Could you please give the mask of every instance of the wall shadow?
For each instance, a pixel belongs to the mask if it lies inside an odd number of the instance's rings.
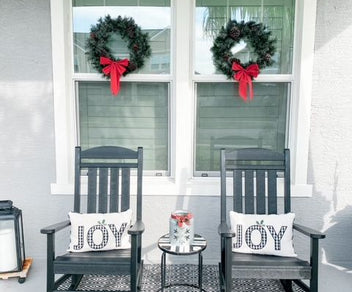
[[[352,206],[348,206],[334,214],[330,219],[331,227],[327,228],[325,232],[327,236],[326,243],[322,243],[322,246],[325,252],[325,256],[328,263],[345,268],[352,271],[352,263],[351,259],[352,251],[352,210]]]
[[[339,34],[352,25],[351,19],[352,7],[352,1],[336,0],[331,1],[321,0],[317,0],[317,12],[316,27],[320,28],[316,30],[315,43],[315,50],[319,50],[321,48],[326,44],[331,41]],[[337,14],[340,17],[336,18]]]

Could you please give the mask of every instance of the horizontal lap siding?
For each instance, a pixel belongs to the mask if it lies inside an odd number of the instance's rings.
[[[146,170],[151,169],[166,170],[168,158],[168,84],[164,83],[121,83],[121,90],[118,96],[112,96],[110,92],[110,83],[81,82],[79,86],[80,104],[80,132],[81,144],[83,148],[88,148],[97,146],[108,145],[124,146],[130,148],[136,148],[140,146],[144,147],[145,167]]]
[[[91,127],[100,128],[107,128],[112,126],[110,125],[116,125],[116,127],[127,128],[133,129],[135,127],[132,121],[136,121],[138,124],[143,125],[144,129],[154,128],[159,129],[164,129],[168,127],[167,119],[167,115],[163,116],[165,117],[151,119],[151,117],[135,117],[130,120],[126,117],[123,121],[120,117],[114,115],[109,117],[103,116],[94,116],[90,117],[90,121],[89,123]]]
[[[197,149],[197,170],[209,171],[210,170],[218,170],[219,166],[219,149],[226,148],[265,147],[265,148],[281,150],[284,148],[285,138],[286,116],[286,94],[287,88],[286,84],[266,84],[254,83],[254,100],[250,102],[246,103],[238,96],[238,85],[232,83],[210,84],[204,83],[197,85]]]

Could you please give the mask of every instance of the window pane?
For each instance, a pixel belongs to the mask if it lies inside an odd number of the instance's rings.
[[[86,41],[89,36],[91,26],[96,24],[99,18],[109,14],[113,19],[120,15],[124,17],[132,17],[141,28],[143,32],[149,34],[149,43],[151,47],[152,53],[151,57],[145,61],[145,65],[137,73],[164,74],[170,74],[170,35],[171,17],[170,2],[159,0],[133,1],[100,1],[96,0],[86,1],[81,1],[77,0],[73,2],[73,29],[74,37],[74,72],[79,73],[85,73],[96,72],[90,65],[86,53]],[[109,46],[112,51],[116,53],[115,57],[124,58],[128,57],[128,50],[125,42],[117,34],[112,37]]]
[[[213,44],[214,39],[218,33],[220,28],[226,24],[229,19],[240,21],[243,20],[247,22],[251,20],[265,24],[277,40],[276,46],[277,51],[273,58],[275,62],[272,66],[263,69],[260,73],[271,74],[284,74],[291,73],[292,67],[293,37],[295,2],[294,0],[216,0],[196,0],[196,21],[195,25],[196,29],[195,36],[195,74],[211,74],[215,73],[215,69],[212,59],[212,53],[209,51]],[[255,55],[251,54],[251,49],[245,48],[242,52],[236,55],[244,64],[249,58],[256,59]]]
[[[219,149],[226,148],[261,147],[279,151],[283,151],[285,146],[286,116],[289,92],[290,90],[288,83],[254,83],[255,97],[251,102],[245,103],[239,96],[234,96],[234,92],[238,93],[238,83],[197,83],[197,108],[196,131],[196,171],[219,171]]]
[[[169,94],[168,83],[136,83],[124,82],[121,87],[120,94],[116,97],[112,96],[110,90],[110,84],[107,82],[78,82],[79,121],[80,144],[84,149],[97,146],[112,145],[134,148],[140,146],[144,147],[144,170],[155,170],[168,171],[168,116]]]

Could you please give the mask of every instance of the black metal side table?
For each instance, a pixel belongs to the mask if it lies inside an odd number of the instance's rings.
[[[201,236],[197,234],[194,234],[194,239],[192,243],[191,243],[189,247],[183,249],[178,247],[171,246],[169,234],[164,234],[158,241],[158,246],[162,252],[161,261],[161,291],[163,292],[165,288],[172,286],[187,286],[192,287],[199,288],[199,291],[204,291],[202,288],[202,280],[203,260],[202,251],[206,249],[207,245],[206,239]],[[198,254],[198,286],[191,284],[182,283],[172,284],[166,285],[165,281],[166,277],[166,255],[167,253],[172,255],[183,256]]]

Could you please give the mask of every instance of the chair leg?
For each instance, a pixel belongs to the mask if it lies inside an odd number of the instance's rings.
[[[144,266],[144,262],[142,259],[141,262],[139,265],[138,273],[137,286],[138,291],[141,291],[142,287],[141,288],[142,284],[143,272]]]
[[[138,247],[137,249],[138,240],[137,236],[132,235],[131,238],[131,259],[130,284],[130,288],[131,292],[137,292],[138,290],[138,284],[137,286],[138,278],[137,280],[138,274],[138,266],[139,268],[138,259]]]
[[[298,280],[293,280],[298,287],[302,290],[306,292],[307,292],[311,291],[309,286],[305,284],[302,280],[300,280],[296,279]]]
[[[319,255],[319,240],[314,238],[312,238],[311,241],[311,272],[310,287],[310,291],[313,292],[318,292],[318,275]]]
[[[232,290],[232,259],[231,261],[232,255],[232,251],[231,247],[232,243],[232,239],[230,238],[226,238],[225,241],[225,256],[226,256],[224,268],[225,288],[225,292],[231,292]]]
[[[220,292],[225,292],[226,290],[226,278],[227,280],[226,274],[227,276],[226,267],[227,263],[229,262],[227,258],[226,245],[226,238],[222,237],[220,241],[221,249],[221,256],[220,254],[221,259],[219,265],[219,276]],[[227,290],[230,291],[232,290]]]
[[[47,290],[45,291],[50,292],[52,292],[54,289],[55,284],[55,280],[54,276],[53,269],[49,267],[47,267],[47,286],[46,284]]]
[[[293,292],[292,284],[292,280],[285,280],[287,279],[283,280],[284,279],[280,280],[281,283],[283,287],[286,292]]]
[[[55,282],[54,270],[53,263],[55,256],[54,249],[55,251],[55,234],[47,234],[47,281],[47,292],[51,292],[54,290]]]
[[[218,266],[219,272],[219,278],[220,292],[223,292],[224,290],[224,274],[225,256],[225,250],[224,246],[225,246],[224,242],[224,238],[221,237],[220,242],[221,247],[220,256],[220,261]]]
[[[219,280],[220,292],[224,292],[225,290],[225,286],[224,275],[222,267],[222,263],[220,262],[218,266],[219,270]]]
[[[69,288],[69,290],[71,290],[76,291],[81,280],[83,276],[84,275],[80,275],[74,274],[71,276],[71,284]]]

